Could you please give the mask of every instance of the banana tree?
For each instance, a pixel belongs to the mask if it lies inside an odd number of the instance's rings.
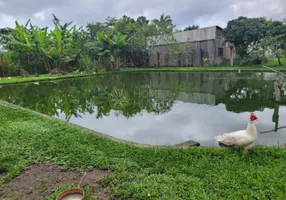
[[[109,39],[110,41],[111,34],[109,33],[98,32],[97,35],[97,39],[100,45],[100,49],[98,53],[99,56],[106,60],[107,68],[107,70],[112,70],[114,69],[113,64],[111,60],[112,56],[110,48]]]
[[[108,60],[110,70],[116,69],[116,70],[120,69],[119,61],[120,57],[119,54],[122,49],[125,45],[125,36],[124,36],[119,32],[117,32],[117,34],[98,32],[97,35],[97,39],[100,45],[101,45],[101,49],[99,53],[100,56],[102,56]]]
[[[33,62],[33,54],[35,50],[34,47],[35,46],[32,40],[31,35],[29,32],[29,30],[27,28],[28,21],[25,26],[21,26],[16,20],[16,27],[15,29],[9,28],[9,31],[12,33],[9,38],[9,44],[10,50],[11,50],[17,54],[22,55],[23,55],[27,60],[29,64],[32,59]],[[35,76],[38,76],[37,69],[36,65],[35,67]],[[21,63],[21,58],[20,61]]]
[[[16,27],[15,29],[9,28],[9,30],[12,34],[9,39],[9,44],[11,45],[12,49],[16,51],[23,52],[31,51],[32,47],[31,42],[30,42],[28,33],[26,28],[22,27],[16,20]]]
[[[115,69],[118,70],[120,69],[119,60],[120,59],[119,54],[122,49],[125,45],[125,36],[123,36],[119,31],[117,34],[112,37],[109,41],[110,44],[113,57],[114,57]]]
[[[33,50],[35,58],[34,57],[35,62],[35,66],[37,65],[44,64],[45,70],[49,72],[51,71],[51,68],[49,64],[49,59],[51,59],[52,58],[48,55],[49,41],[49,37],[47,31],[47,30],[45,27],[44,29],[32,26],[31,27],[31,38],[33,42],[32,45]],[[37,70],[37,68],[34,69]]]
[[[51,44],[51,46],[48,52],[49,56],[51,56],[54,60],[56,64],[57,71],[61,73],[63,64],[70,61],[70,59],[68,56],[68,51],[72,46],[72,29],[68,29],[68,26],[73,22],[67,23],[63,25],[60,24],[58,19],[54,15],[54,19],[53,21],[55,26],[53,31],[50,32]]]
[[[66,53],[65,62],[69,62],[70,63],[69,67],[73,68],[73,70],[77,69],[75,68],[72,67],[76,67],[72,65],[76,63],[82,63],[79,61],[83,60],[87,60],[87,59],[91,60],[91,59],[88,53],[89,48],[86,48],[84,44],[86,44],[88,39],[89,39],[86,32],[82,30],[82,27],[77,28],[77,27],[75,24],[69,31],[72,42],[67,46]],[[78,70],[82,67],[81,65],[78,69]]]

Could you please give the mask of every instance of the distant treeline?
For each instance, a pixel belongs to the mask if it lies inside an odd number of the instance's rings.
[[[169,35],[168,39],[175,43],[172,33],[182,31],[177,29],[170,16],[162,14],[159,19],[148,19],[144,16],[141,16],[136,19],[126,16],[119,18],[113,18],[109,17],[103,22],[89,23],[85,28],[72,25],[72,22],[63,23],[54,15],[53,23],[55,27],[38,27],[32,24],[30,20],[25,24],[21,25],[16,21],[14,28],[4,28],[0,29],[0,76],[6,76],[35,74],[36,76],[41,73],[67,73],[77,71],[95,72],[102,68],[109,70],[119,70],[120,66],[129,67],[148,67],[149,53],[147,49],[147,40],[149,39],[151,46],[156,44],[162,35]],[[269,20],[265,18],[253,18],[239,17],[239,18],[228,22],[225,32],[226,40],[234,44],[238,55],[244,59],[244,63],[256,63],[266,59],[269,52],[275,55],[279,60],[285,56],[286,27],[285,22]],[[184,31],[198,29],[199,25],[193,25],[185,28]],[[179,49],[176,45],[174,53],[180,53],[185,49]]]

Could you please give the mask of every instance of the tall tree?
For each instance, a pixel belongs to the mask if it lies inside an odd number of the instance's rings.
[[[248,52],[248,48],[250,45],[254,45],[258,42],[265,36],[266,32],[266,26],[265,26],[267,22],[266,18],[255,18],[239,17],[239,18],[232,20],[227,23],[227,26],[224,31],[226,40],[234,45],[238,54],[241,58],[242,57],[246,56]]]
[[[144,16],[139,16],[136,21],[137,23],[142,24],[149,24],[150,20],[149,20]]]
[[[283,53],[285,55],[286,34],[286,25],[285,23],[284,25],[282,21],[277,21],[270,20],[266,22],[265,27],[266,31],[265,35],[257,44],[254,48],[256,52],[253,52],[260,54],[256,56],[259,56],[265,58],[267,57],[267,54],[271,53],[275,55],[277,57],[279,65],[282,65],[281,61],[281,57],[283,57]]]

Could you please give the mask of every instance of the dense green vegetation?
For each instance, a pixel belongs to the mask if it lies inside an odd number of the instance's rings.
[[[54,26],[51,30],[49,27],[38,27],[34,25],[29,21],[24,25],[20,25],[16,20],[16,28],[10,28],[0,29],[0,45],[3,51],[0,54],[0,72],[1,76],[8,76],[34,74],[36,75],[44,73],[63,74],[68,72],[79,71],[93,72],[103,67],[109,70],[118,70],[121,63],[126,63],[129,54],[138,54],[139,59],[145,59],[147,39],[150,36],[165,34],[171,34],[174,28],[171,18],[163,14],[160,19],[148,20],[143,16],[137,18],[137,20],[124,16],[120,19],[112,18],[108,18],[105,23],[91,23],[84,27],[71,26],[72,22],[66,23],[62,23],[55,15],[53,20]]]
[[[90,23],[83,27],[78,27],[69,22],[63,23],[55,15],[53,21],[54,27],[38,27],[34,25],[29,20],[26,24],[20,25],[17,20],[14,28],[11,27],[0,29],[0,76],[13,76],[17,75],[24,76],[31,74],[35,75],[48,73],[57,74],[63,74],[82,71],[87,72],[96,72],[102,68],[109,70],[119,70],[121,66],[126,67],[150,67],[148,60],[151,56],[146,49],[148,40],[151,48],[157,44],[159,40],[163,39],[174,44],[169,46],[169,51],[173,54],[182,54],[188,52],[192,47],[187,45],[183,46],[176,45],[177,41],[172,37],[172,33],[179,31],[173,23],[170,16],[162,14],[159,19],[154,19],[150,20],[143,16],[134,19],[126,16],[119,18],[114,18],[108,17],[105,22]],[[227,41],[235,45],[237,55],[235,64],[244,65],[260,64],[269,60],[269,56],[276,55],[279,65],[283,64],[282,60],[285,56],[286,30],[285,22],[269,20],[265,18],[253,18],[239,17],[239,18],[229,21],[224,31]],[[185,28],[184,30],[193,30],[199,28],[197,24]]]
[[[256,147],[244,156],[240,151],[217,148],[205,148],[173,149],[156,147],[152,148],[144,148],[113,141],[77,128],[69,126],[60,121],[36,115],[30,111],[1,102],[0,107],[0,118],[1,122],[0,127],[1,134],[0,147],[0,172],[8,172],[7,176],[1,176],[1,183],[5,183],[17,175],[30,163],[50,162],[57,166],[82,172],[91,168],[110,169],[114,172],[101,182],[101,187],[108,187],[111,194],[122,199],[284,199],[286,184],[283,178],[286,174],[285,167],[286,149],[281,147]],[[57,194],[67,186],[57,190]]]
[[[286,58],[286,21],[267,20],[265,17],[252,18],[242,17],[237,18],[228,22],[227,26],[224,31],[225,33],[226,40],[230,42],[235,46],[238,57],[241,61],[241,63],[253,64],[257,64],[267,60],[269,55],[274,55],[278,58],[279,65],[282,65],[281,58]]]

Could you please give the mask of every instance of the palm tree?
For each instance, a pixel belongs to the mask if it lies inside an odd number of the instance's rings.
[[[164,13],[160,16],[160,21],[164,23],[172,26],[173,25],[171,17],[168,15],[165,16]]]

